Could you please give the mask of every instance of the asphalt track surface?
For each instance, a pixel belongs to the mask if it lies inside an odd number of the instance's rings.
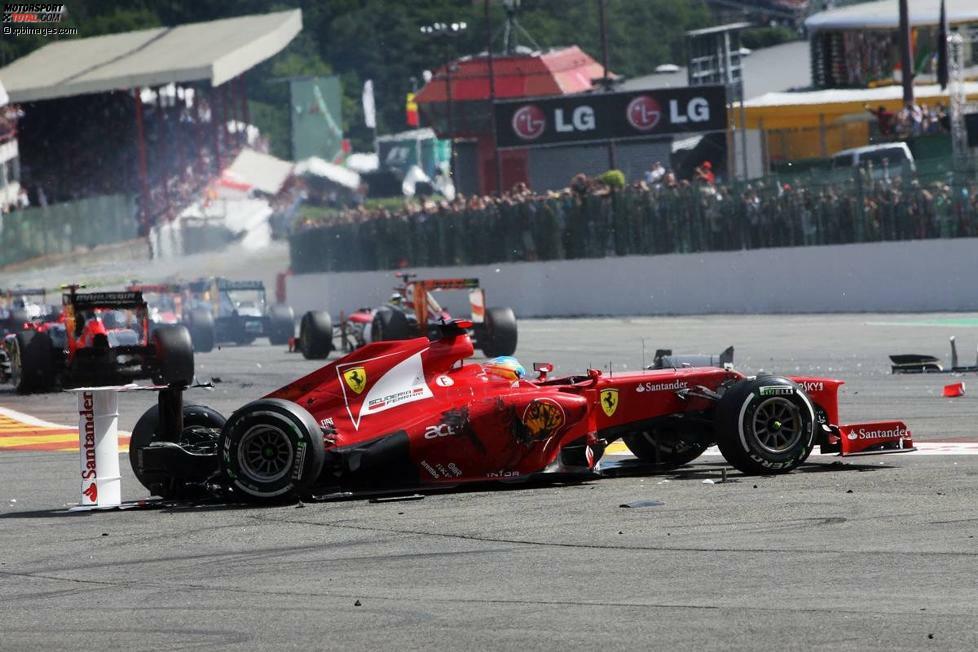
[[[978,456],[893,455],[844,459],[820,458],[787,476],[753,478],[731,471],[721,484],[722,458],[704,457],[678,472],[609,478],[581,485],[473,490],[429,495],[421,500],[374,503],[365,500],[258,508],[226,507],[67,514],[64,507],[78,499],[77,454],[0,451],[0,650],[12,649],[573,649],[764,650],[803,649],[978,649]],[[549,359],[564,373],[590,366],[634,370],[658,347],[713,354],[734,343],[737,366],[746,371],[813,372],[847,379],[840,401],[846,421],[904,418],[919,442],[978,441],[978,398],[941,399],[941,385],[963,378],[888,375],[887,353],[946,353],[948,334],[957,334],[964,359],[978,341],[978,329],[962,315],[796,315],[522,321],[519,355],[524,364]],[[221,379],[213,392],[195,391],[191,397],[227,413],[317,365],[259,343],[251,347],[228,347],[199,357],[199,375]],[[74,400],[67,394],[22,397],[3,391],[0,405],[60,424],[74,423]],[[122,398],[120,427],[129,428],[154,397],[142,394]],[[123,461],[123,498],[146,497]],[[636,501],[658,501],[650,507],[621,508]]]

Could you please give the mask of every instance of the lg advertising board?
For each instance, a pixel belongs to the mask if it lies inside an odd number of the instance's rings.
[[[622,93],[598,93],[550,98],[524,99],[496,103],[494,109],[497,131],[498,148],[519,148],[589,142],[646,138],[681,133],[717,131],[727,129],[726,99],[724,86],[702,86],[696,87]]]

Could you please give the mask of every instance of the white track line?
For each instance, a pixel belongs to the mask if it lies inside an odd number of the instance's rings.
[[[61,425],[39,419],[30,415],[8,408],[0,406],[0,415],[5,416],[9,418],[20,422],[27,426],[49,428],[56,428],[60,429],[71,428],[76,428],[78,424],[71,426]]]

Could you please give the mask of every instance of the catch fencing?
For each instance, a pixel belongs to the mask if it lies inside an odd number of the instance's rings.
[[[134,198],[119,194],[94,197],[71,202],[19,210],[0,216],[0,267],[44,255],[71,253],[79,248],[88,249],[101,245],[130,240],[138,236]]]
[[[916,239],[970,237],[978,235],[978,185],[953,175],[905,176],[868,171],[855,174],[823,172],[800,184],[775,177],[744,184],[710,186],[698,184],[632,186],[613,192],[605,190],[553,194],[543,197],[510,197],[480,205],[429,205],[428,210],[335,215],[327,221],[298,223],[289,239],[293,273],[353,271],[554,260],[857,243]]]

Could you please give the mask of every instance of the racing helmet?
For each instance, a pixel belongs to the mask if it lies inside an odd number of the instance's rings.
[[[500,356],[486,361],[483,366],[485,370],[488,374],[496,376],[512,381],[516,381],[522,378],[526,375],[526,370],[515,357],[509,356]]]

